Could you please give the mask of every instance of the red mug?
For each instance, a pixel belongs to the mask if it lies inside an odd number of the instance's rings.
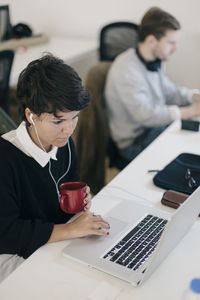
[[[86,187],[87,185],[83,182],[68,182],[61,185],[60,186],[60,206],[62,210],[66,213],[76,213],[81,212],[84,208],[86,204],[84,203],[84,199],[86,196]]]

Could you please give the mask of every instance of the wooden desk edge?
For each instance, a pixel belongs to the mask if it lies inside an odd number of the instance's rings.
[[[13,39],[5,41],[0,43],[0,51],[7,50],[14,50],[20,47],[25,47],[25,46],[41,44],[49,42],[50,38],[49,36],[45,35],[37,35],[39,36],[35,36],[27,38]]]

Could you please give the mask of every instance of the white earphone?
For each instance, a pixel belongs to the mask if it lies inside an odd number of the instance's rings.
[[[65,173],[59,178],[57,182],[56,181],[51,171],[51,162],[49,159],[49,173],[55,185],[58,196],[58,200],[60,201],[60,194],[58,186],[60,181],[69,171],[71,164],[71,151],[69,141],[68,142],[69,158],[69,163]],[[44,152],[46,152],[46,151],[42,144],[40,140],[36,126],[33,120],[33,115],[31,112],[30,117],[30,119],[34,127],[36,135],[40,145]]]
[[[33,114],[31,112],[30,117],[31,120],[33,125],[35,125],[34,121],[33,120]]]

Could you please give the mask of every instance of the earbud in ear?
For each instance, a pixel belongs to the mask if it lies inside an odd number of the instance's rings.
[[[31,120],[33,125],[35,125],[34,121],[33,120],[33,114],[31,112],[30,117]]]

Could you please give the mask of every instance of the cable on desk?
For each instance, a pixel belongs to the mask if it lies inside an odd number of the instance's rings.
[[[106,191],[107,188],[114,189],[118,189],[122,191],[122,192],[126,192],[128,194],[137,198],[139,198],[144,201],[148,203],[150,202],[146,199],[140,196],[128,191],[128,190],[125,189],[121,187],[112,185],[108,185],[104,187]],[[120,198],[120,199],[122,198],[115,195],[113,196]],[[127,200],[131,200],[129,199],[124,199]]]

